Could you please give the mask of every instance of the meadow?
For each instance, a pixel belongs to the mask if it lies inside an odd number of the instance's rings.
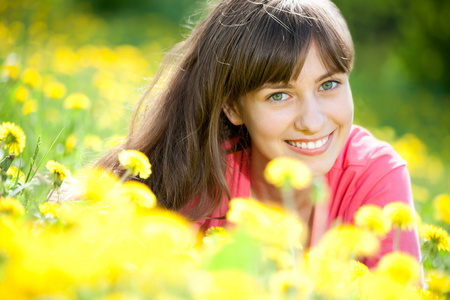
[[[157,207],[154,194],[145,186],[126,183],[105,171],[86,168],[107,150],[119,144],[125,135],[134,105],[145,91],[165,54],[188,30],[168,16],[157,12],[135,15],[100,15],[89,3],[65,1],[1,1],[0,6],[0,181],[0,299],[230,299],[445,299],[450,296],[450,220],[449,169],[448,97],[445,88],[440,88],[436,78],[420,87],[414,85],[413,76],[401,76],[405,70],[397,55],[387,56],[382,65],[375,58],[386,54],[388,49],[355,42],[360,54],[351,78],[355,102],[355,123],[365,126],[380,139],[388,141],[408,163],[417,214],[394,209],[394,213],[386,211],[367,211],[357,225],[333,228],[316,248],[306,253],[295,241],[302,235],[302,223],[294,216],[278,208],[264,206],[247,199],[236,199],[228,217],[237,225],[229,230],[217,228],[200,238],[181,216]],[[418,262],[396,251],[374,270],[369,270],[355,260],[376,253],[379,239],[388,229],[407,230],[414,223],[419,225],[424,261]],[[79,177],[86,200],[78,203],[46,202],[50,192],[57,194],[63,179],[71,174]],[[286,171],[273,175],[282,181],[307,176]],[[421,265],[424,269],[426,288],[416,289]],[[332,250],[337,245],[352,245],[336,255]],[[132,156],[143,169],[148,162]],[[122,164],[132,172],[139,172],[134,165]]]

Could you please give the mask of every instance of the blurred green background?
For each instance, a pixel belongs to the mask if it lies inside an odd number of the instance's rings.
[[[99,156],[99,151],[112,146],[125,134],[133,106],[154,74],[164,54],[187,34],[204,9],[205,1],[179,0],[134,0],[94,0],[90,1],[70,0],[1,0],[0,5],[0,62],[2,68],[0,87],[0,121],[11,121],[22,127],[27,135],[27,146],[22,158],[26,162],[34,150],[37,138],[41,136],[43,143],[42,156],[59,132],[64,128],[55,148],[51,150],[50,157],[63,163],[75,170]],[[450,156],[449,72],[450,2],[442,0],[425,1],[385,0],[360,1],[336,0],[352,32],[356,50],[356,61],[351,80],[355,104],[355,122],[368,128],[378,137],[391,143],[408,162],[411,174],[416,205],[424,219],[433,220],[432,200],[439,194],[448,193]],[[72,109],[66,100],[72,93],[81,93],[89,97],[89,105]]]

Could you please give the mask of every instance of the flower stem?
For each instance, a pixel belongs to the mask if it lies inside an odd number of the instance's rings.
[[[401,229],[398,227],[397,226],[394,233],[394,237],[393,250],[395,251],[399,251],[399,247],[400,239]]]
[[[129,172],[131,171],[127,169],[125,173],[120,177],[122,178],[120,178],[118,183],[121,184],[123,184],[127,178],[129,176],[133,173]]]
[[[294,189],[289,186],[281,189],[283,205],[284,209],[289,212],[295,214],[293,215],[298,216],[294,198]],[[291,239],[289,242],[289,252],[291,253],[292,261],[293,272],[295,275],[297,271],[296,268],[296,263],[297,251],[294,246],[294,243]]]

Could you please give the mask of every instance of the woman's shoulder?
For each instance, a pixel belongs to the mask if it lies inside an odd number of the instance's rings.
[[[375,167],[391,169],[406,165],[406,163],[389,143],[379,140],[375,137],[366,129],[357,125],[353,125],[348,138],[337,160],[333,167],[334,169],[361,168],[371,168]]]

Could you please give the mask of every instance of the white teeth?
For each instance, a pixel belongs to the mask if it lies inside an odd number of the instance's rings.
[[[322,147],[323,144],[321,140],[318,140],[316,143],[316,148],[318,148]]]
[[[309,143],[304,142],[300,142],[288,141],[289,144],[293,146],[298,148],[314,150],[315,149],[320,148],[324,145],[325,145],[328,140],[328,136],[324,138],[315,142],[307,142]]]

